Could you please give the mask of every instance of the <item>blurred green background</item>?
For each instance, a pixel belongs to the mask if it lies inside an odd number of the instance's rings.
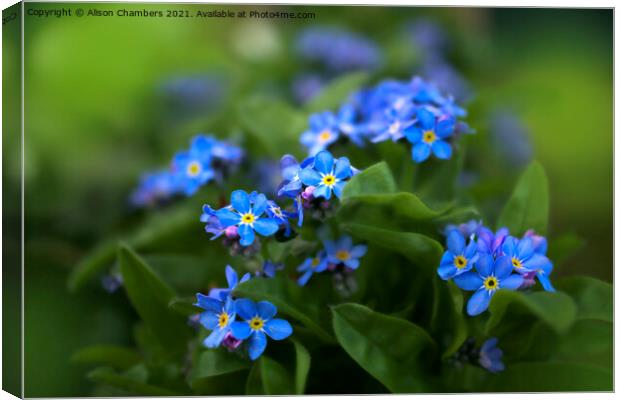
[[[403,36],[403,25],[424,17],[444,27],[453,43],[450,54],[456,68],[468,79],[474,91],[468,120],[478,133],[470,148],[489,146],[488,121],[495,107],[512,110],[529,130],[535,158],[541,161],[549,176],[551,195],[550,237],[571,231],[585,240],[585,246],[572,259],[557,268],[553,275],[587,274],[612,281],[612,10],[443,8],[331,7],[303,7],[316,14],[313,20],[219,19],[84,17],[44,18],[25,16],[25,153],[26,194],[25,373],[26,397],[92,395],[91,385],[84,376],[88,368],[70,362],[70,355],[78,348],[98,342],[125,344],[131,340],[131,321],[135,318],[123,295],[109,295],[97,283],[75,295],[66,291],[66,277],[72,267],[101,239],[123,229],[132,216],[126,199],[142,172],[162,167],[196,132],[213,131],[227,118],[236,118],[231,111],[237,102],[255,93],[270,93],[287,98],[292,77],[300,70],[300,62],[291,52],[293,37],[302,28],[313,25],[344,26],[379,43],[387,62],[374,76],[408,79],[420,61],[420,52]],[[162,83],[178,77],[206,74],[215,74],[225,87],[217,100],[219,111],[197,109],[188,119],[161,92]],[[481,181],[492,183],[474,187],[474,196],[495,196],[499,205],[508,197],[519,170],[481,151],[468,154],[468,164],[474,165]],[[193,5],[61,4],[26,3],[26,9],[82,8],[167,10],[268,9],[260,6],[242,7]],[[16,170],[9,183],[17,186],[20,178]],[[270,7],[299,11],[301,7]],[[223,137],[236,132],[213,132]],[[202,226],[197,222],[196,233],[202,235]],[[10,160],[19,154],[5,153]],[[3,46],[17,46],[5,40]]]

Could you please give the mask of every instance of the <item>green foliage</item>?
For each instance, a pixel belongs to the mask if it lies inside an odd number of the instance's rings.
[[[427,375],[432,367],[431,358],[437,349],[435,343],[428,333],[418,326],[406,320],[389,316],[375,312],[365,306],[357,304],[342,304],[332,308],[334,329],[339,343],[356,362],[393,392],[417,392],[429,390]]]
[[[549,192],[547,178],[546,174],[542,166],[538,162],[534,162],[527,167],[521,176],[510,198],[501,213],[497,223],[497,227],[508,227],[512,235],[519,236],[523,235],[528,229],[532,229],[539,234],[545,235],[547,231],[549,204]]]
[[[95,382],[111,386],[126,391],[128,394],[148,396],[181,396],[185,393],[176,392],[149,384],[128,376],[117,373],[112,369],[107,367],[101,367],[92,371],[88,374],[88,378]]]
[[[77,363],[102,365],[120,369],[127,369],[141,361],[142,357],[133,349],[119,346],[109,345],[96,345],[81,349],[73,354],[71,358],[72,361]]]

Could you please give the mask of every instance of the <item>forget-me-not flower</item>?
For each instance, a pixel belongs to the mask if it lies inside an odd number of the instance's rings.
[[[352,173],[350,163],[347,157],[341,157],[336,161],[329,151],[321,151],[315,156],[313,167],[302,169],[299,176],[303,184],[315,187],[313,194],[314,198],[322,197],[329,201],[333,190],[336,197],[340,198],[346,180],[351,177]]]
[[[476,263],[476,272],[472,271],[465,272],[454,277],[454,281],[459,288],[466,290],[475,291],[467,303],[467,313],[471,316],[475,316],[487,310],[491,299],[496,292],[501,289],[514,290],[518,289],[523,282],[523,277],[518,274],[513,274],[513,267],[509,257],[503,256],[495,260],[491,255],[485,254],[479,254]]]
[[[206,296],[198,293],[195,305],[205,310],[200,315],[200,323],[207,329],[212,330],[211,334],[203,342],[206,347],[210,348],[214,348],[219,346],[230,331],[230,327],[236,316],[234,301],[229,296],[223,300],[219,300],[210,296]]]
[[[510,236],[506,238],[502,247],[503,253],[510,258],[514,270],[520,274],[527,274],[534,273],[543,287],[546,291],[555,291],[549,279],[549,276],[553,269],[553,263],[544,255],[534,251],[534,242],[531,237],[527,236],[520,240]]]
[[[405,135],[409,141],[413,144],[412,151],[412,157],[415,162],[423,162],[430,156],[431,152],[438,158],[443,159],[449,159],[452,154],[452,147],[445,139],[449,137],[454,131],[456,120],[452,117],[444,117],[436,118],[434,114],[426,109],[421,108],[417,110],[417,124],[405,131]]]
[[[239,279],[238,275],[234,269],[231,266],[227,265],[225,269],[225,274],[228,285],[228,288],[215,288],[211,289],[209,293],[209,297],[210,297],[224,301],[226,298],[231,296],[232,291],[236,288],[238,284],[248,281],[251,277],[250,273],[245,274]]]
[[[502,350],[497,347],[498,338],[493,337],[485,341],[480,349],[479,358],[478,360],[480,365],[489,371],[494,373],[504,371],[504,365],[502,361],[503,354]]]
[[[264,351],[267,344],[267,335],[274,340],[282,340],[290,336],[293,331],[292,327],[288,321],[281,319],[273,319],[277,312],[277,308],[271,303],[267,301],[260,301],[256,303],[248,299],[238,299],[234,302],[237,313],[244,321],[236,321],[231,324],[231,331],[233,336],[239,340],[248,340],[248,348],[250,359],[255,361]]]
[[[297,269],[298,272],[302,273],[302,274],[297,281],[300,286],[305,286],[308,281],[314,273],[319,273],[324,271],[327,269],[328,263],[325,251],[321,251],[314,257],[310,257],[305,260]]]
[[[478,257],[476,250],[476,244],[472,239],[467,245],[465,239],[457,229],[453,229],[448,232],[447,243],[447,248],[442,257],[438,271],[439,276],[444,280],[450,279],[456,276],[471,270]]]
[[[277,222],[270,218],[260,218],[265,213],[267,206],[267,198],[262,194],[252,194],[252,197],[246,192],[242,190],[236,190],[231,195],[231,204],[232,208],[222,208],[215,213],[221,223],[224,227],[237,226],[240,239],[239,243],[243,246],[249,246],[254,242],[255,232],[265,236],[270,236],[277,232],[279,227]]]
[[[200,135],[193,138],[189,151],[183,151],[176,154],[173,161],[173,171],[178,176],[183,188],[183,192],[188,196],[192,195],[203,185],[214,178],[215,174],[211,166],[211,161],[212,157],[211,150],[211,143],[204,135]]]
[[[336,265],[338,264],[342,264],[347,268],[355,270],[359,267],[361,257],[365,255],[367,251],[367,245],[354,245],[351,236],[344,236],[336,241],[325,240],[324,245],[327,255],[327,259],[328,263]]]

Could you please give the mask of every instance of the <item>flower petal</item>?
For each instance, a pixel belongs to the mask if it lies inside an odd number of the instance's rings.
[[[240,221],[240,215],[231,211],[232,210],[225,208],[215,211],[215,215],[224,228],[226,228],[233,225],[237,225]]]
[[[551,292],[555,292],[556,291],[552,284],[551,283],[548,274],[547,274],[543,272],[538,272],[537,275],[539,281],[543,287],[545,291]]]
[[[423,130],[429,130],[434,128],[435,126],[435,117],[432,112],[431,112],[424,108],[421,108],[417,110],[417,115],[416,115],[419,123]]]
[[[499,284],[501,289],[513,290],[517,290],[523,283],[524,280],[522,275],[518,274],[513,274],[509,276],[508,276],[503,279],[499,279]]]
[[[535,271],[542,270],[548,274],[552,272],[553,266],[550,260],[545,256],[539,254],[535,254],[522,264],[527,269]]]
[[[265,195],[263,194],[257,194],[254,200],[254,204],[252,206],[252,210],[253,214],[257,217],[261,216],[265,210],[267,206],[267,199]]]
[[[311,269],[309,269],[302,275],[298,278],[297,283],[301,286],[305,286],[313,274],[313,270]]]
[[[432,150],[435,156],[440,159],[449,159],[452,155],[452,149],[451,145],[447,142],[443,140],[436,140],[432,145]]]
[[[258,313],[256,305],[253,301],[249,299],[242,298],[235,301],[235,307],[238,315],[245,320],[249,320],[258,315]]]
[[[225,273],[228,285],[228,287],[232,289],[232,288],[236,287],[236,286],[238,282],[238,276],[235,270],[229,265],[227,265],[225,269]]]
[[[347,260],[342,263],[347,267],[351,269],[355,269],[359,268],[360,260],[358,259],[351,258]]]
[[[320,185],[314,190],[313,195],[316,198],[324,197],[328,201],[331,197],[331,192],[332,192],[330,188],[324,185]]]
[[[228,331],[228,329],[215,329],[203,342],[204,345],[209,348],[215,348],[219,346],[223,340],[225,336]]]
[[[290,336],[293,331],[292,327],[288,321],[281,319],[273,319],[266,322],[264,329],[265,333],[270,337],[275,340],[282,340]]]
[[[251,336],[249,340],[249,344],[248,348],[249,356],[251,360],[256,360],[264,351],[266,347],[267,343],[267,339],[265,334],[260,331],[255,331]]]
[[[451,230],[448,235],[447,242],[447,246],[450,252],[456,255],[463,254],[465,249],[465,238],[456,230]]]
[[[517,242],[515,238],[511,236],[508,236],[504,241],[503,245],[502,246],[502,250],[504,254],[510,257],[517,255],[516,246],[517,248]]]
[[[454,277],[454,283],[460,288],[464,290],[472,291],[480,289],[483,285],[483,281],[479,274],[475,272],[468,271]]]
[[[364,256],[366,254],[367,250],[367,246],[365,245],[356,245],[351,249],[350,253],[351,257],[356,258],[360,258]]]
[[[436,131],[437,135],[442,139],[447,137],[451,135],[454,131],[456,120],[451,117],[447,118],[442,118],[437,122]]]
[[[231,204],[235,210],[241,213],[246,213],[250,211],[250,200],[248,195],[246,191],[240,190],[234,190],[231,195]]]
[[[320,174],[315,170],[311,168],[307,168],[300,171],[299,176],[302,183],[308,186],[317,186],[321,183],[322,179]]]
[[[208,311],[200,314],[200,324],[209,330],[212,330],[217,327],[219,321],[218,314],[215,314],[217,313],[212,311]]]
[[[315,157],[314,166],[315,170],[324,174],[331,173],[333,169],[334,163],[334,159],[332,155],[329,151],[320,151]]]
[[[239,226],[238,233],[240,237],[240,244],[243,246],[248,246],[252,244],[254,240],[255,236],[254,231],[251,226],[246,224],[243,224]]]
[[[215,298],[201,294],[202,293],[197,293],[197,303],[194,304],[208,311],[219,312],[222,308],[223,302]]]
[[[252,332],[250,328],[248,323],[243,321],[236,321],[230,324],[230,329],[232,336],[239,340],[245,340],[250,336]]]
[[[453,278],[457,273],[458,269],[454,266],[453,262],[448,264],[444,264],[439,266],[437,272],[441,279],[446,280]]]
[[[334,170],[334,174],[337,178],[341,180],[349,178],[351,175],[351,165],[349,159],[346,157],[340,157],[336,162]]]
[[[524,260],[528,258],[533,254],[534,250],[533,244],[532,240],[528,237],[524,237],[526,238],[521,239],[518,244],[517,247],[517,253],[520,259]]]
[[[467,311],[470,316],[475,316],[480,314],[488,308],[490,301],[492,295],[486,289],[482,288],[476,291],[469,300],[467,306]]]
[[[278,231],[279,227],[278,223],[274,219],[262,218],[254,221],[254,230],[258,233],[264,236],[269,236],[274,234]]]
[[[277,309],[275,305],[267,301],[259,301],[256,305],[258,314],[261,318],[265,320],[269,320],[275,316],[277,312]]]
[[[426,160],[430,155],[431,151],[431,147],[429,146],[425,143],[419,143],[415,145],[414,145],[412,149],[412,159],[416,162],[422,162]]]
[[[494,276],[498,278],[500,281],[509,276],[512,272],[514,268],[512,264],[511,258],[507,256],[503,256],[498,258],[495,262],[494,269]]]
[[[415,144],[419,142],[422,138],[422,130],[418,127],[413,126],[408,128],[404,131],[404,134],[407,139],[410,143]]]
[[[346,183],[345,181],[338,181],[333,187],[333,192],[336,197],[339,198],[342,196],[342,192],[344,187]]]
[[[494,261],[492,256],[485,253],[480,254],[476,263],[476,268],[480,275],[484,277],[490,276],[493,272],[494,268]]]

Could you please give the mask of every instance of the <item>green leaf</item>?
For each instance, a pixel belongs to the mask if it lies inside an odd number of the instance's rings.
[[[557,339],[558,345],[553,355],[556,360],[595,364],[605,367],[611,370],[613,366],[613,323],[611,322],[593,319],[581,319],[576,322],[568,333]]]
[[[487,323],[486,328],[487,334],[501,323],[505,315],[512,320],[516,320],[519,315],[532,315],[544,322],[558,333],[565,333],[574,322],[576,315],[576,309],[575,304],[569,296],[563,293],[559,292],[552,293],[548,292],[541,292],[527,293],[504,290],[500,290],[493,297],[490,304],[489,309],[491,315]]]
[[[547,177],[543,168],[538,162],[532,162],[519,179],[515,188],[510,198],[501,213],[498,220],[497,227],[507,227],[513,236],[522,236],[528,229],[532,229],[540,234],[545,235],[547,231],[549,200],[549,193]]]
[[[311,113],[323,111],[333,111],[339,108],[341,104],[345,103],[353,93],[360,89],[369,79],[369,74],[362,72],[356,72],[338,78],[322,89],[305,107]]]
[[[118,374],[112,369],[108,367],[100,367],[90,372],[87,376],[90,380],[124,390],[132,394],[144,396],[182,396],[184,393],[175,392],[167,389],[144,383],[123,375]]]
[[[424,235],[416,233],[396,231],[372,227],[372,226],[353,223],[343,223],[340,228],[357,238],[373,244],[401,254],[408,258],[411,262],[417,265],[422,265],[434,268],[438,265],[443,252],[443,247],[436,241]]]
[[[577,306],[577,319],[596,319],[609,322],[613,322],[613,288],[611,284],[591,277],[582,276],[580,277],[568,277],[560,279],[556,284],[557,289],[567,293],[573,298]]]
[[[549,241],[547,256],[553,262],[555,267],[556,267],[562,264],[584,246],[584,239],[573,233],[568,233],[560,236]]]
[[[243,127],[250,133],[259,140],[262,145],[266,150],[274,159],[278,159],[285,154],[290,153],[299,155],[299,151],[302,147],[299,143],[299,138],[301,134],[307,127],[307,115],[304,113],[292,108],[286,103],[282,101],[260,97],[256,97],[247,101],[241,105],[239,113],[239,118]]]
[[[296,359],[295,382],[295,394],[304,394],[308,375],[310,369],[311,359],[310,355],[306,348],[298,341],[293,339],[292,341],[295,347]]]
[[[349,303],[332,307],[334,328],[338,341],[349,355],[363,368],[393,392],[407,393],[425,391],[429,390],[425,374],[430,368],[436,348],[434,341],[423,329],[408,321],[378,313],[362,305]]]
[[[433,291],[434,295],[430,326],[433,336],[444,348],[442,355],[444,359],[455,353],[465,341],[468,335],[467,327],[463,313],[463,295],[461,290],[452,282],[443,281],[434,275],[433,278]]]
[[[379,194],[394,193],[397,189],[393,176],[386,162],[380,162],[365,169],[355,176],[351,178],[349,182],[344,186],[341,200],[344,201],[352,197],[356,196],[374,194]]]
[[[309,288],[298,286],[294,281],[280,277],[270,279],[253,279],[238,286],[235,290],[236,297],[247,297],[257,301],[265,300],[271,302],[278,308],[278,312],[289,316],[297,320],[313,332],[324,341],[329,343],[333,343],[334,339],[325,327],[321,324],[322,318],[320,304],[308,300],[316,298],[316,294]]]
[[[293,378],[286,368],[276,361],[264,355],[260,359],[262,384],[266,395],[278,395],[295,394],[295,387]]]
[[[507,392],[546,392],[569,391],[611,391],[613,386],[613,376],[611,370],[602,367],[584,364],[564,362],[528,362],[508,365],[505,371],[496,375],[488,374],[483,390]]]
[[[261,375],[261,362],[256,362],[252,367],[246,381],[246,388],[245,395],[264,395],[265,391],[263,385]]]
[[[246,370],[251,367],[251,363],[246,359],[241,358],[238,354],[229,352],[223,348],[207,349],[201,352],[190,375],[191,388],[198,393],[203,394],[217,395],[226,394],[237,394],[241,392],[239,388],[239,380],[244,378],[246,374]]]
[[[80,349],[71,356],[71,361],[77,363],[102,365],[125,370],[138,363],[141,362],[142,358],[134,349],[113,345],[95,345]]]
[[[191,335],[191,330],[186,323],[186,319],[170,310],[168,305],[175,295],[171,288],[166,285],[134,251],[122,245],[119,249],[119,261],[124,287],[133,306],[156,338],[171,355],[177,356],[182,354],[185,350],[187,341]]]
[[[194,305],[196,301],[195,297],[189,298],[183,298],[175,297],[169,301],[168,306],[170,309],[179,314],[187,317],[195,315],[204,310]]]
[[[113,240],[104,243],[100,245],[95,249],[76,266],[69,275],[67,286],[70,291],[74,292],[113,264],[117,253],[117,241]]]

